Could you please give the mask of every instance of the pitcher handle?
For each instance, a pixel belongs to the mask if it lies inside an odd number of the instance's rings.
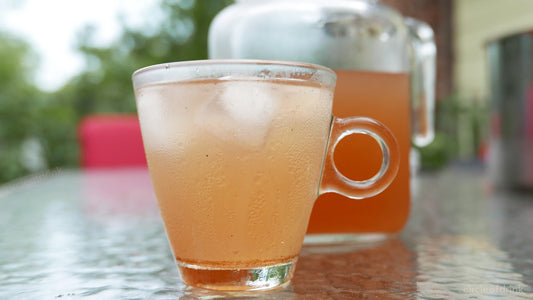
[[[411,67],[411,89],[412,123],[412,140],[415,145],[421,147],[428,145],[433,141],[435,133],[434,129],[436,70],[436,47],[434,39],[434,33],[431,27],[427,24],[421,21],[411,18],[406,18],[405,23],[409,31],[412,44]]]

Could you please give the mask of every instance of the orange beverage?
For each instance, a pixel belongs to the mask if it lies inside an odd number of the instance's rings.
[[[227,80],[203,80],[143,86],[135,91],[148,163],[154,188],[169,240],[183,277],[191,285],[200,285],[205,281],[213,281],[213,276],[224,277],[237,269],[286,264],[295,261],[300,250],[313,204],[316,198],[331,120],[332,90],[305,82],[272,80],[246,80],[241,78],[237,81]],[[215,270],[233,269],[206,276],[199,268],[189,268],[193,265],[207,266]]]
[[[308,230],[309,234],[323,234],[396,233],[402,230],[407,221],[410,207],[410,181],[409,156],[411,145],[409,79],[408,75],[404,73],[388,73],[335,70],[338,76],[333,107],[333,114],[339,117],[354,116],[365,116],[373,118],[381,122],[389,128],[397,139],[400,152],[400,166],[396,177],[387,189],[375,196],[361,200],[352,200],[338,194],[329,193],[321,195],[317,200],[313,209]],[[334,158],[338,169],[347,177],[357,180],[363,180],[371,177],[378,172],[381,162],[381,156],[378,145],[371,138],[360,135],[351,135],[343,140],[337,147]]]
[[[393,181],[399,166],[399,151],[394,136],[384,125],[370,118],[337,118],[331,114],[336,76],[332,70],[317,65],[265,60],[203,60],[155,65],[135,71],[133,80],[142,135],[150,174],[169,242],[183,280],[187,285],[218,290],[247,290],[268,289],[286,285],[292,277],[315,201],[319,194],[334,192],[356,199],[372,196],[384,190]],[[333,163],[336,146],[348,135],[359,132],[370,135],[387,150],[381,156],[386,163],[375,177],[363,182],[349,180],[338,172]]]

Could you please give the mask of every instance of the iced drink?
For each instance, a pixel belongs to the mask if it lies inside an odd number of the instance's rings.
[[[215,268],[236,268],[257,267],[294,261],[299,253],[310,213],[315,199],[329,130],[332,91],[305,83],[274,80],[258,80],[242,78],[238,81],[226,80],[211,80],[151,85],[136,90],[147,157],[153,183],[174,255],[181,266],[201,264]],[[197,272],[191,271],[192,280]]]
[[[258,60],[230,61],[212,61],[208,60],[151,66],[134,73],[133,80],[145,151],[153,185],[169,241],[183,281],[192,286],[221,290],[246,290],[267,289],[286,285],[292,277],[314,203],[319,194],[335,192],[353,198],[369,197],[383,191],[393,179],[398,167],[398,150],[394,137],[384,126],[371,119],[354,117],[339,119],[331,115],[336,75],[332,70],[316,65]],[[373,136],[385,150],[381,156],[383,165],[377,177],[362,182],[352,181],[342,176],[335,167],[332,160],[336,144],[353,133],[363,133]]]

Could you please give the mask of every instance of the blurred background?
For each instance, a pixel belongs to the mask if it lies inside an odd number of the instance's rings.
[[[215,15],[233,1],[225,0],[145,0],[139,1],[105,0],[81,1],[55,0],[0,0],[0,183],[32,173],[59,168],[76,168],[80,164],[77,127],[83,116],[101,113],[136,113],[131,78],[132,71],[142,67],[164,62],[207,58],[207,34],[210,23]],[[433,143],[421,149],[423,169],[437,170],[451,163],[483,164],[487,147],[489,108],[489,85],[487,65],[486,43],[501,36],[533,29],[533,0],[381,0],[380,2],[395,8],[404,15],[424,21],[434,29],[437,47],[437,96],[436,137]]]

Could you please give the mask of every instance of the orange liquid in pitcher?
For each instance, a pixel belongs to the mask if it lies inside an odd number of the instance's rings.
[[[408,74],[349,71],[337,71],[338,78],[333,107],[333,112],[337,117],[358,116],[364,116],[373,118],[383,123],[392,131],[398,142],[400,151],[400,166],[397,176],[388,188],[376,196],[360,200],[353,200],[337,194],[329,193],[319,197],[313,209],[307,233],[325,234],[336,233],[395,233],[401,231],[407,222],[410,204],[410,188],[409,155],[411,144],[410,119],[409,80]],[[361,135],[352,135],[342,140],[337,147],[334,158],[338,169],[347,177],[356,180],[368,179],[377,173],[381,164],[381,152],[376,142],[372,138]]]

